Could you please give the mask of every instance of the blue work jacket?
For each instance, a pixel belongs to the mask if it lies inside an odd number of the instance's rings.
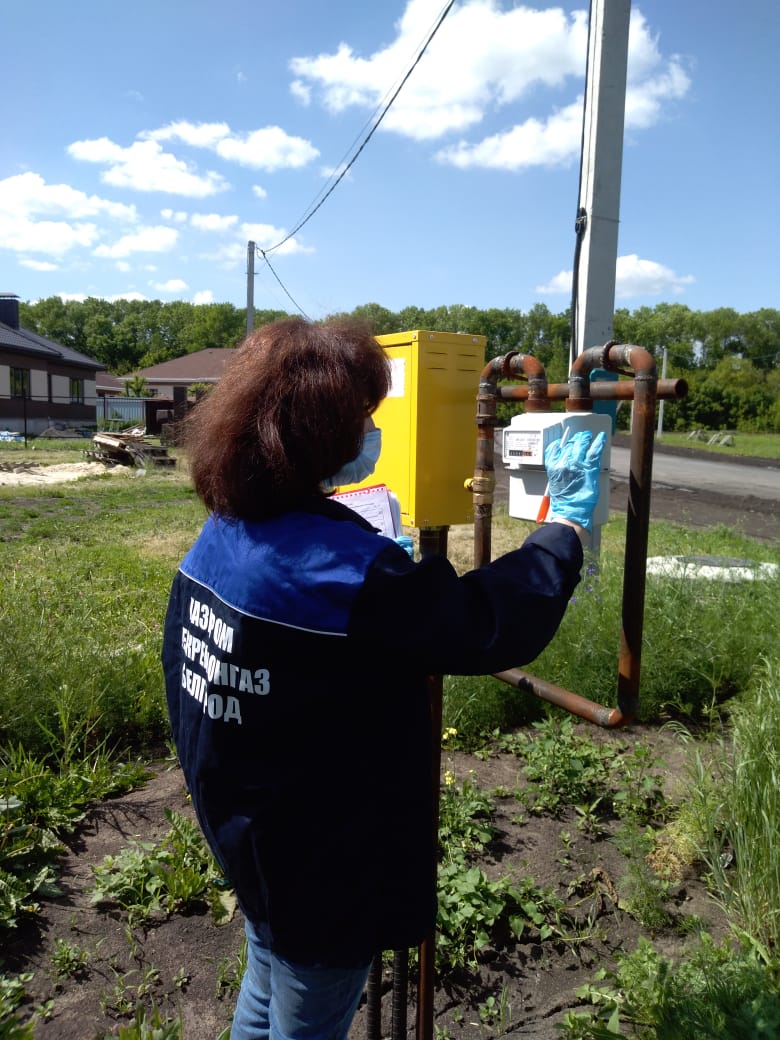
[[[414,946],[433,929],[436,909],[431,780],[430,674],[487,674],[529,662],[545,647],[557,628],[582,568],[581,544],[571,527],[554,524],[537,529],[520,548],[460,578],[446,559],[432,555],[415,564],[401,548],[340,503],[322,497],[302,509],[258,523],[211,516],[174,578],[165,625],[163,659],[169,713],[176,747],[197,816],[216,859],[235,890],[242,910],[280,955],[298,963],[349,966],[365,963],[376,951]]]

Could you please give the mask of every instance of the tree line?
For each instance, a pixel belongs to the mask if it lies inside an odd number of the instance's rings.
[[[669,429],[736,429],[746,431],[780,431],[780,311],[768,308],[741,314],[730,307],[698,312],[680,303],[614,311],[614,337],[617,342],[638,344],[654,354],[660,371],[665,351],[668,377],[684,377],[689,383],[689,396],[665,410],[665,426]],[[185,302],[106,300],[64,301],[57,296],[19,305],[21,325],[95,359],[119,376],[206,348],[236,347],[246,333],[246,310],[228,303],[196,304]],[[419,329],[485,335],[488,359],[515,350],[536,356],[544,366],[550,383],[567,381],[571,325],[569,309],[555,314],[543,304],[536,304],[527,311],[509,308],[480,309],[457,304],[428,309],[411,306],[396,312],[372,302],[344,315],[368,320],[378,335]],[[255,327],[290,315],[282,310],[256,310]]]

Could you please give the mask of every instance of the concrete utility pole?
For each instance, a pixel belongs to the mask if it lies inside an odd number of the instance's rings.
[[[247,304],[246,331],[247,335],[252,332],[254,324],[254,279],[255,275],[254,266],[256,247],[255,241],[249,241],[247,248]]]
[[[630,0],[591,0],[588,61],[583,131],[579,209],[584,225],[580,246],[578,270],[574,271],[577,306],[575,331],[576,337],[571,349],[570,364],[583,350],[604,344],[613,338],[613,324],[623,141],[630,6]]]
[[[658,402],[658,411],[657,436],[659,440],[663,437],[664,404],[664,400],[662,396]],[[667,372],[668,349],[665,345],[663,348],[663,354],[661,378],[662,380],[666,378]]]

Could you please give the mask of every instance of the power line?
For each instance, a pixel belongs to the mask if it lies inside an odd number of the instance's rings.
[[[294,236],[315,214],[338,186],[354,164],[382,122],[390,108],[398,96],[432,41],[450,10],[454,4],[456,0],[449,0],[442,11],[423,45],[398,86],[394,91],[353,155],[330,186],[315,205],[311,206],[304,216],[285,237],[265,251],[260,251],[267,263],[267,254],[274,252]]]
[[[282,289],[302,316],[308,320],[310,320],[308,316],[292,296],[285,286],[272,266],[265,251],[258,248],[258,251],[267,264],[270,271]]]

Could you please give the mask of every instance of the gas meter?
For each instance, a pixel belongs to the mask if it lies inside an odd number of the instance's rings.
[[[550,519],[545,506],[545,497],[548,492],[544,455],[546,447],[556,439],[567,438],[580,431],[590,430],[594,437],[600,432],[604,432],[606,441],[600,464],[599,498],[593,517],[593,530],[607,521],[609,513],[609,476],[612,423],[610,416],[591,412],[518,413],[503,431],[502,458],[509,471],[509,516],[520,519],[539,521]]]

